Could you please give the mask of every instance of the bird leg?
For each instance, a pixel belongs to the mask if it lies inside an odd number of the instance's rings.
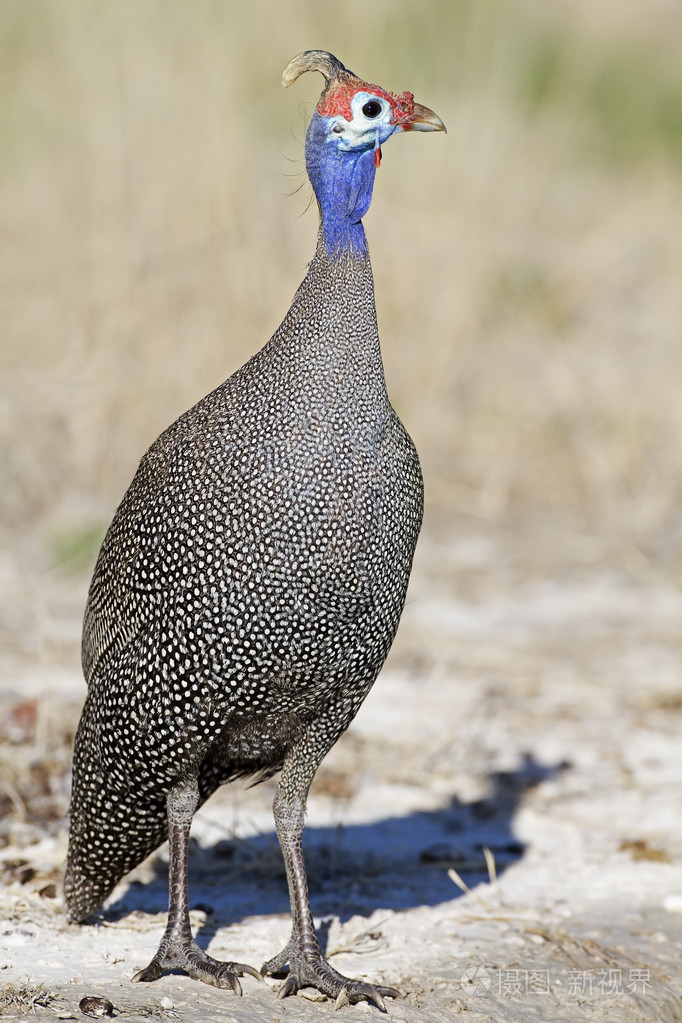
[[[310,905],[302,847],[302,838],[307,792],[317,764],[310,770],[309,764],[302,765],[293,755],[290,762],[285,764],[273,803],[275,825],[285,864],[289,890],[292,918],[291,938],[281,953],[261,966],[261,975],[281,973],[289,965],[289,970],[284,983],[277,994],[279,999],[311,985],[333,999],[338,998],[344,989],[349,1002],[354,1003],[363,1000],[374,1002],[381,1010],[386,1011],[382,996],[400,998],[399,992],[394,988],[366,983],[347,978],[331,967],[323,955],[315,930]],[[301,777],[304,772],[311,774],[301,793]]]
[[[156,981],[166,969],[179,969],[193,978],[219,988],[231,988],[237,994],[243,994],[238,978],[246,973],[260,980],[262,976],[253,968],[244,964],[217,961],[201,949],[193,939],[189,916],[188,873],[188,850],[191,821],[199,800],[196,778],[168,792],[167,801],[169,844],[169,905],[167,926],[158,950],[149,964],[132,978],[132,983]]]

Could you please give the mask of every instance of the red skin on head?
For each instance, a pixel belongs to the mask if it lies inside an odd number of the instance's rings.
[[[391,123],[400,124],[409,119],[414,112],[414,98],[412,93],[404,92],[397,96],[377,86],[362,82],[341,82],[336,86],[319,101],[316,108],[318,113],[323,116],[342,116],[348,121],[352,121],[351,102],[357,92],[367,92],[387,100],[391,106],[393,114]]]

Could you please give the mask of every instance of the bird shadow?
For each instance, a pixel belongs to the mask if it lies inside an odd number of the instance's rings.
[[[517,770],[489,774],[487,797],[465,803],[456,794],[440,809],[333,827],[305,827],[304,845],[313,914],[323,919],[319,937],[324,947],[328,929],[323,918],[336,917],[342,922],[355,915],[369,916],[377,909],[399,911],[421,906],[433,906],[455,899],[463,894],[447,873],[452,867],[470,888],[490,877],[484,849],[491,850],[498,876],[524,855],[525,845],[514,833],[514,817],[526,793],[571,766],[564,762],[552,766],[542,765],[527,754]],[[190,908],[205,912],[195,940],[205,949],[218,929],[251,916],[288,913],[289,905],[283,864],[274,830],[245,839],[222,841],[203,848],[193,841],[190,856]],[[133,881],[124,893],[103,912],[105,921],[120,920],[133,911],[158,914],[167,909],[167,863],[159,855],[151,864],[155,875],[147,883]]]

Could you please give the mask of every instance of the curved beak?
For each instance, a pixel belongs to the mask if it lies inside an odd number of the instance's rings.
[[[421,104],[414,102],[414,112],[401,122],[400,127],[403,131],[442,131],[447,133],[446,127],[438,115],[431,109]]]

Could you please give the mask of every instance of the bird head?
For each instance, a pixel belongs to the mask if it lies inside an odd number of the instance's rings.
[[[320,71],[326,84],[313,114],[306,137],[306,167],[320,206],[328,253],[350,248],[361,253],[365,251],[364,232],[353,229],[370,206],[375,170],[380,166],[382,144],[395,132],[416,131],[446,131],[444,123],[431,109],[416,102],[409,91],[398,95],[363,80],[350,71],[332,54],[321,50],[308,50],[293,58],[283,73],[282,81],[286,88],[306,71]]]

